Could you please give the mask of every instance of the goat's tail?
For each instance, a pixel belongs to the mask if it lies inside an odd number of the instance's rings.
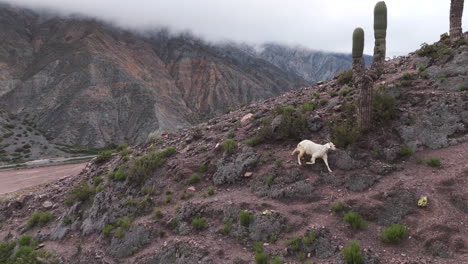
[[[290,154],[293,155],[297,152],[299,152],[301,151],[297,148]]]

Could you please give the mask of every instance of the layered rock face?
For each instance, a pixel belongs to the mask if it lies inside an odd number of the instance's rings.
[[[302,77],[312,84],[321,81],[326,81],[332,79],[337,73],[351,69],[352,62],[352,58],[350,54],[329,53],[297,47],[292,47],[276,44],[265,44],[262,51],[259,54],[260,57],[281,68],[288,72],[296,74]],[[366,65],[370,64],[372,56],[365,55],[364,58]]]
[[[88,20],[51,18],[44,19],[29,11],[0,5],[0,34],[3,40],[0,45],[0,103],[7,110],[34,124],[56,143],[100,147],[108,144],[126,141],[135,143],[144,141],[151,132],[178,129],[223,112],[231,107],[270,97],[307,85],[306,81],[296,75],[285,73],[275,66],[239,50],[233,56],[219,49],[187,36],[171,37],[162,33],[143,35],[117,29],[96,21]]]

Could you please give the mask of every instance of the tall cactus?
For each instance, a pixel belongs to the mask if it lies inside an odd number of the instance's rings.
[[[364,32],[362,28],[356,28],[353,33],[353,46],[352,50],[353,62],[353,83],[355,87],[359,92],[358,113],[358,125],[362,131],[366,131],[370,128],[371,118],[371,111],[372,89],[371,82],[372,84],[372,79],[367,73],[364,66],[363,54],[364,44]]]
[[[374,54],[373,58],[372,67],[373,72],[376,76],[376,78],[379,78],[383,72],[385,56],[386,56],[386,41],[387,19],[387,8],[385,2],[381,1],[376,4],[374,10],[374,35],[375,39]]]
[[[464,3],[464,0],[451,0],[450,13],[450,38],[452,42],[455,42],[462,38],[463,38],[462,27],[462,19]]]

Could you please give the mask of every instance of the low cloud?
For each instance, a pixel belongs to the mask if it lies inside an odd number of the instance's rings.
[[[92,0],[0,0],[0,1],[37,10],[52,12],[64,16],[79,14],[95,18],[129,29],[143,31],[154,28],[167,27],[176,32],[188,30],[201,37],[210,41],[231,41],[244,42],[256,45],[267,42],[276,42],[293,45],[299,45],[313,49],[338,52],[350,52],[352,31],[356,27],[362,27],[366,33],[365,53],[373,53],[373,8],[376,1],[366,0],[357,1],[339,0],[318,1],[314,0],[199,0]],[[388,13],[387,56],[404,55],[418,48],[422,42],[430,43],[438,40],[440,34],[448,31],[450,1],[406,0],[387,0]],[[468,23],[467,14],[463,20],[466,30]]]

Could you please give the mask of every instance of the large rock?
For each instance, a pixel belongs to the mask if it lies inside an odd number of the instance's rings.
[[[161,264],[165,263],[178,264],[212,264],[214,263],[209,256],[209,252],[205,249],[199,247],[195,247],[187,243],[181,242],[177,242],[177,243],[169,245],[154,255],[144,260],[139,260],[138,263],[149,264]]]
[[[245,172],[257,162],[259,155],[255,153],[253,149],[249,147],[243,147],[240,152],[231,156],[225,156],[217,162],[217,170],[213,176],[213,181],[215,185],[219,185],[229,183],[234,183],[242,179]]]
[[[273,213],[267,214],[256,215],[253,222],[249,227],[249,236],[252,240],[257,241],[268,241],[272,237],[277,238],[285,229],[286,222],[287,218],[278,213],[274,212]]]
[[[137,225],[138,226],[133,226],[128,230],[124,231],[125,233],[122,239],[115,236],[112,238],[111,243],[107,251],[112,256],[116,258],[121,258],[130,256],[136,253],[147,244],[149,243],[152,236],[152,231],[147,228],[143,226]]]

